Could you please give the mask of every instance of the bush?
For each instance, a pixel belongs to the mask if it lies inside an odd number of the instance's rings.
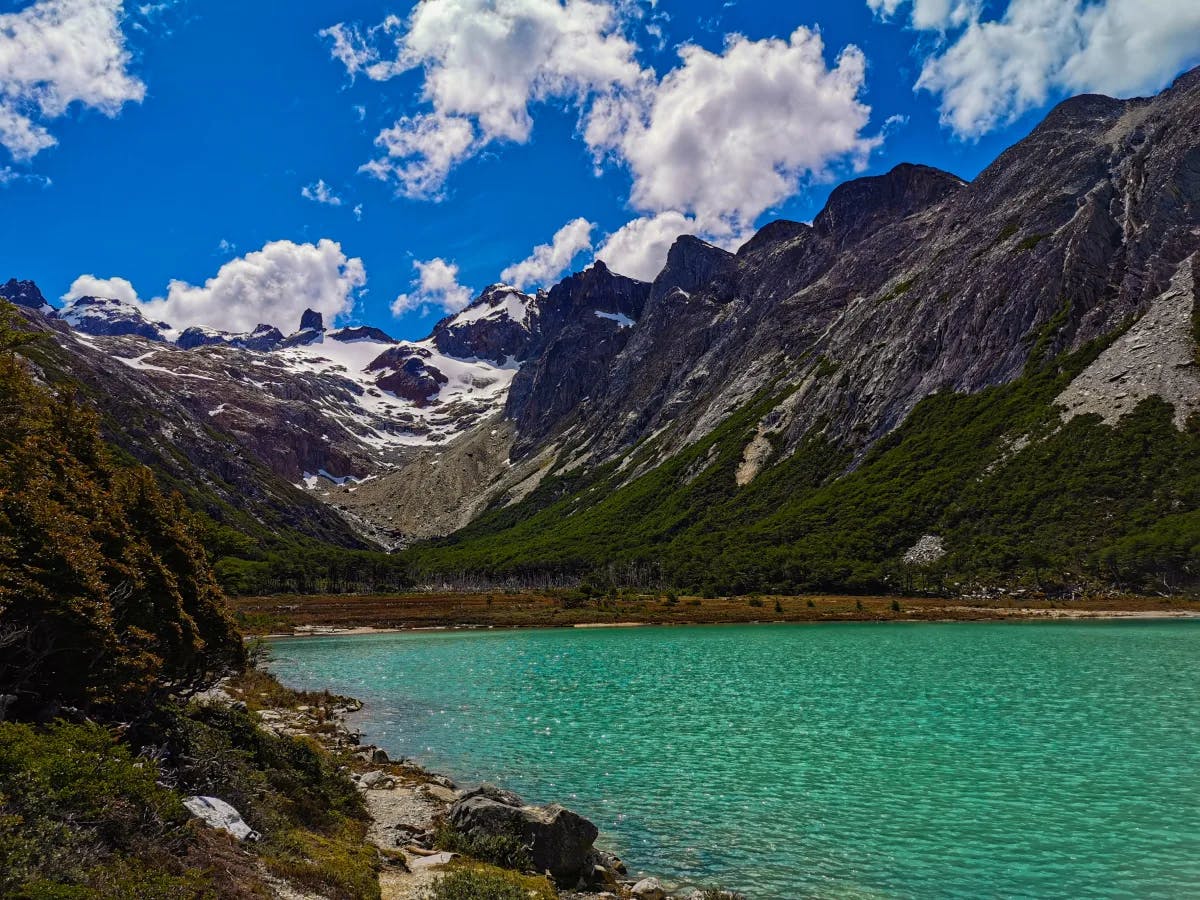
[[[0,896],[51,898],[160,898],[176,900],[217,896],[214,885],[200,872],[183,863],[195,835],[186,825],[190,817],[176,794],[158,784],[159,768],[149,761],[137,759],[100,726],[58,723],[41,730],[22,724],[0,723]]]
[[[764,606],[764,601],[759,597],[756,596],[749,598],[748,603],[750,607],[760,608]]]
[[[775,613],[779,614],[783,613],[783,608],[781,602],[777,599],[774,605],[774,609]]]
[[[893,599],[891,603],[891,610],[896,613],[901,613],[901,606],[898,600]]]
[[[424,900],[553,900],[557,895],[550,884],[543,878],[528,878],[499,870],[473,867],[469,868],[459,868],[439,878]]]
[[[493,834],[480,837],[471,836],[444,822],[435,829],[434,844],[437,849],[460,854],[505,869],[528,872],[533,867],[530,848],[520,836],[515,834]]]

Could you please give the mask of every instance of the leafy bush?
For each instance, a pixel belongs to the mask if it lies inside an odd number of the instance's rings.
[[[454,870],[436,880],[425,900],[553,900],[557,895],[551,885],[543,878],[529,878],[500,870],[481,867],[462,867]]]
[[[528,844],[518,834],[493,834],[477,837],[462,832],[442,821],[435,830],[434,844],[437,849],[460,854],[505,869],[520,871],[530,871],[533,865]]]
[[[195,839],[179,796],[158,784],[159,770],[152,762],[136,758],[100,726],[59,723],[40,730],[24,724],[4,723],[0,725],[0,896],[35,898],[162,898],[168,900],[217,897],[216,887],[204,873],[182,862]]]

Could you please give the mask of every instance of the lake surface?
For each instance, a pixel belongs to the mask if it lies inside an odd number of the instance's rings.
[[[756,898],[965,897],[1200,898],[1200,622],[1092,622],[975,624],[849,624],[415,633],[289,640],[275,643],[273,668],[288,685],[348,693],[368,703],[357,721],[367,740],[466,782],[490,779],[537,802],[561,801],[594,820],[632,869],[665,876],[679,886],[722,884]]]

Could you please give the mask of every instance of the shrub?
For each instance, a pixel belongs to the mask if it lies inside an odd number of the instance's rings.
[[[458,853],[501,868],[520,871],[530,871],[533,865],[529,846],[518,834],[494,834],[478,837],[467,834],[444,822],[435,828],[434,845],[440,850]]]
[[[543,878],[531,878],[500,870],[481,867],[459,867],[435,881],[431,891],[425,896],[425,900],[553,900],[557,895],[551,885]]]
[[[777,599],[774,605],[774,609],[775,613],[779,614],[783,613],[783,608],[781,602]]]
[[[748,599],[748,603],[750,607],[760,608],[764,606],[764,602],[761,597],[754,596]]]
[[[901,606],[898,600],[893,599],[891,603],[891,610],[896,613],[901,613]]]
[[[153,762],[137,759],[100,726],[59,723],[40,730],[24,724],[0,723],[0,896],[87,898],[141,897],[174,900],[217,896],[212,885],[199,871],[189,870],[183,861],[194,835],[186,825],[189,817],[179,797],[157,783],[161,773]]]

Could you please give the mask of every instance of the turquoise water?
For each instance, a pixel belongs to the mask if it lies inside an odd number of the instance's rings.
[[[1200,896],[1200,622],[848,624],[582,630],[435,632],[282,641],[274,645],[274,670],[291,686],[333,689],[367,701],[358,723],[368,740],[465,781],[491,779],[536,801],[561,801],[593,819],[633,869],[666,876],[679,885],[724,884],[755,898],[946,897],[1176,898]]]

